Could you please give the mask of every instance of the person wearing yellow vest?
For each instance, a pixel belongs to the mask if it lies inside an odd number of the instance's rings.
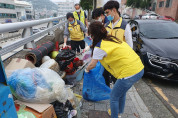
[[[111,118],[117,118],[122,116],[120,116],[124,111],[126,97],[126,93],[132,86],[135,82],[136,82],[143,76],[144,72],[144,67],[140,58],[130,46],[125,42],[121,40],[114,36],[108,35],[107,32],[106,28],[103,26],[101,22],[96,21],[96,22],[91,23],[89,27],[88,32],[91,36],[93,40],[93,48],[92,59],[90,63],[86,69],[85,72],[90,72],[90,70],[94,68],[99,60],[100,62],[108,72],[112,74],[117,80],[111,92],[110,98]]]
[[[105,26],[109,35],[115,36],[117,38],[125,42],[132,48],[133,48],[133,46],[132,35],[130,26],[125,20],[120,17],[120,12],[118,11],[119,9],[119,2],[115,1],[111,0],[113,1],[108,1],[103,7],[104,10],[108,20],[110,21],[106,23]],[[110,86],[110,82],[113,81],[115,84],[115,82],[117,79],[112,76],[106,69],[103,74],[104,77],[106,82],[106,85]]]
[[[81,21],[75,19],[73,15],[73,13],[69,13],[71,12],[67,13],[66,17],[67,17],[68,22],[65,26],[64,35],[64,40],[63,49],[66,45],[69,34],[70,36],[71,42],[71,46],[72,50],[77,51],[77,53],[78,53],[82,52],[80,50],[80,48],[83,49],[85,48],[85,43],[83,39],[84,39],[84,32],[86,37],[87,35],[88,37],[87,30],[84,25]]]
[[[121,18],[119,14],[120,14],[118,10],[119,10],[119,2],[117,1],[108,1],[104,6],[103,8],[105,12],[105,14],[110,22],[109,21],[107,25],[106,23],[106,28],[108,32],[108,34],[116,37],[123,41],[125,41],[132,49],[133,47],[132,34],[130,26],[124,19]]]
[[[88,29],[88,22],[86,13],[82,10],[81,11],[80,6],[77,2],[77,4],[75,4],[75,11],[73,13],[75,19],[80,20]]]

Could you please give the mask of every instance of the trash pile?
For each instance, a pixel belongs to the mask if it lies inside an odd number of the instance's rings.
[[[15,104],[17,113],[19,118],[71,118],[75,116],[79,113],[81,105],[80,99],[77,98],[78,96],[83,97],[74,93],[73,93],[72,89],[70,85],[75,83],[79,81],[83,78],[84,70],[87,65],[91,59],[91,51],[81,53],[80,55],[76,55],[75,51],[72,51],[70,46],[64,49],[58,47],[57,45],[54,50],[55,44],[49,41],[28,52],[25,56],[25,59],[17,58],[13,58],[7,66],[5,70],[7,77],[7,82],[10,87],[12,93],[15,98]]]

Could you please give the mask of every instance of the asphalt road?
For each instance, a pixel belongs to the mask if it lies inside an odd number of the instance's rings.
[[[143,78],[144,82],[148,85],[150,86],[150,87],[153,91],[159,98],[164,104],[171,112],[172,114],[173,112],[174,116],[178,117],[178,82],[167,81],[146,76],[146,77]]]
[[[163,118],[161,117],[167,115],[166,118],[168,118],[173,117],[178,118],[178,82],[174,82],[162,80],[148,76],[144,76],[142,79],[142,80],[135,84],[135,86],[138,92],[142,98],[145,103],[148,107],[152,114],[154,118]]]

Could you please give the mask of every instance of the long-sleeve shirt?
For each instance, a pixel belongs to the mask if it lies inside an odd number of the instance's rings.
[[[66,23],[65,26],[64,34],[64,38],[69,37],[70,33],[69,34],[68,25],[70,24]],[[87,30],[84,25],[80,20],[79,23],[80,21],[80,26],[81,30],[85,33],[87,32]]]

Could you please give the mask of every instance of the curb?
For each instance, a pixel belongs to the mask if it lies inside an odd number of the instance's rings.
[[[151,113],[150,113],[148,109],[139,95],[134,86],[128,91],[128,93],[129,95],[132,100],[133,104],[134,104],[138,112],[140,117],[143,118],[153,118]]]

